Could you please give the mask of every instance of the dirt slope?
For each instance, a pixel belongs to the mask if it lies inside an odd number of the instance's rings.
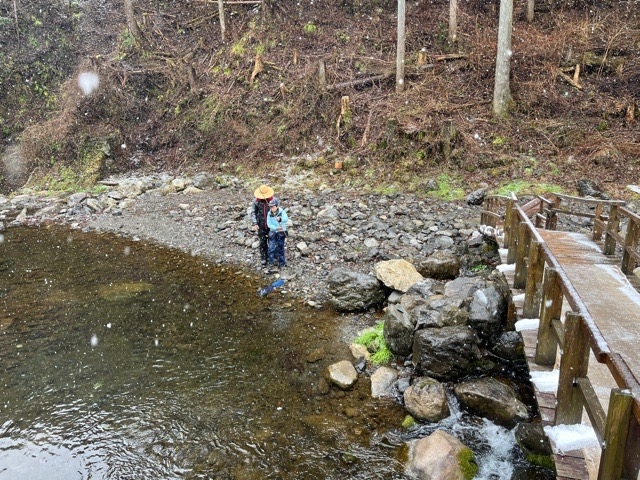
[[[225,41],[221,40],[217,4],[203,1],[157,2],[137,0],[135,13],[143,35],[137,40],[128,35],[122,2],[91,0],[74,4],[38,1],[19,6],[17,27],[11,5],[1,5],[0,16],[9,28],[1,28],[0,41],[9,48],[2,59],[0,120],[4,128],[2,144],[6,149],[20,138],[25,177],[36,168],[32,183],[51,188],[50,168],[78,183],[113,172],[133,169],[208,170],[272,178],[312,168],[319,179],[327,181],[336,160],[344,161],[340,182],[364,189],[423,191],[435,189],[434,179],[468,191],[484,182],[493,188],[519,180],[525,184],[560,185],[571,193],[580,177],[593,179],[612,196],[622,196],[625,184],[640,182],[640,131],[637,120],[640,91],[640,15],[637,1],[538,4],[534,23],[527,23],[519,3],[514,14],[512,77],[513,108],[508,117],[498,120],[491,115],[498,6],[497,2],[459,2],[457,43],[447,42],[448,3],[418,1],[407,4],[406,90],[395,92],[396,1],[278,1],[263,5],[227,4]],[[99,89],[83,97],[77,86],[77,74],[88,69],[101,75]],[[389,78],[353,86],[347,83],[381,75]],[[327,88],[322,88],[318,73],[323,60]],[[579,64],[579,88],[570,83]],[[426,66],[418,68],[419,52],[425,53]],[[346,95],[350,105],[341,111]]]

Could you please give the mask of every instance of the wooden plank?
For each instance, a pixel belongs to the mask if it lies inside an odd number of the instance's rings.
[[[604,438],[606,416],[598,397],[592,384],[588,377],[581,377],[576,380],[583,398],[583,402],[591,423],[597,436],[598,440],[601,445]]]
[[[554,455],[554,458],[556,466],[557,479],[563,478],[575,480],[589,479],[589,475],[584,458],[580,452],[578,452],[580,456],[574,456],[571,451],[564,455]]]

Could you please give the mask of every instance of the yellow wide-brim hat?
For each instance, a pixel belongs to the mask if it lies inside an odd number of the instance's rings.
[[[254,192],[254,194],[257,199],[261,199],[265,200],[271,198],[274,194],[274,190],[270,187],[266,185],[263,184],[258,187]]]

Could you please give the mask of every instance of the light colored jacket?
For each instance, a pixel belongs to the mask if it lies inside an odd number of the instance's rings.
[[[288,216],[285,210],[279,207],[275,214],[270,211],[267,216],[267,225],[270,231],[276,232],[277,231],[286,231],[287,229]],[[280,221],[277,219],[280,218]]]

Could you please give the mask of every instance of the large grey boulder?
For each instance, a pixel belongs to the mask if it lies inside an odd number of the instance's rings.
[[[487,193],[486,189],[482,188],[473,191],[467,196],[466,201],[468,205],[482,205]]]
[[[486,287],[475,291],[469,306],[469,323],[478,333],[483,340],[490,340],[500,334],[502,329],[506,322],[506,316],[508,308],[508,300],[504,295],[493,283]]]
[[[523,359],[525,354],[524,347],[524,343],[521,334],[515,331],[508,331],[502,333],[495,341],[495,342],[491,347],[491,351],[497,356],[503,359],[512,360]]]
[[[543,425],[539,422],[534,423],[521,423],[516,426],[515,431],[515,437],[518,444],[527,458],[533,455],[551,455],[553,452],[550,442],[543,429]]]
[[[340,267],[333,270],[328,277],[328,287],[331,298],[330,302],[336,310],[344,312],[360,311],[382,303],[386,299],[384,288],[380,282],[373,276],[364,274]]]
[[[471,297],[476,290],[486,287],[487,281],[479,277],[459,277],[446,283],[444,287],[444,295],[451,299],[456,298],[464,301]]]
[[[441,279],[453,279],[458,276],[460,268],[460,261],[457,255],[446,251],[437,250],[418,265],[419,266],[418,270],[421,275],[428,278]]]
[[[494,378],[487,377],[460,383],[454,387],[455,393],[464,407],[505,427],[512,428],[519,422],[528,420],[529,413],[525,404],[520,400],[512,387]]]
[[[212,188],[216,184],[216,180],[214,176],[208,172],[198,172],[193,178],[193,186],[199,189],[203,190]]]
[[[408,356],[412,351],[413,345],[414,327],[410,316],[406,310],[402,305],[389,305],[386,310],[385,314],[383,318],[384,323],[383,334],[385,341],[390,350],[396,355],[401,356]]]
[[[445,390],[443,384],[432,378],[426,377],[416,378],[413,384],[406,389],[403,395],[406,410],[415,418],[435,423],[449,416],[450,412],[447,401]]]
[[[429,278],[425,278],[413,284],[406,292],[406,294],[420,297],[424,299],[428,299],[432,295],[442,293],[442,287],[433,279]]]
[[[413,364],[425,375],[444,381],[459,379],[475,371],[481,358],[481,353],[478,347],[479,341],[475,331],[465,326],[452,326],[440,328],[428,328],[415,332],[412,357]]]

